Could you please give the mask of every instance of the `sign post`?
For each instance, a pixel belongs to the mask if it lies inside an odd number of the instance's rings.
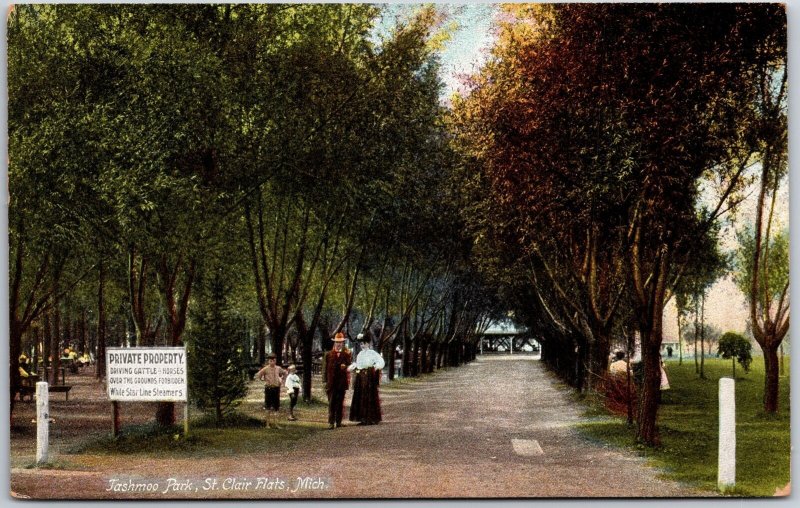
[[[116,400],[112,400],[112,436],[116,438],[119,434],[120,428],[120,423],[119,404]]]
[[[36,382],[36,389],[37,438],[36,464],[42,464],[48,462],[49,432],[49,391],[47,382]]]
[[[723,492],[735,486],[736,464],[736,442],[735,419],[735,381],[730,378],[720,378],[719,383],[719,433],[718,456],[718,489]]]
[[[188,435],[188,408],[187,363],[186,349],[182,347],[160,347],[120,348],[106,348],[107,387],[108,397],[112,401],[113,425],[113,435],[117,435],[119,431],[119,402],[141,401],[146,402],[186,402],[185,413],[184,430]]]

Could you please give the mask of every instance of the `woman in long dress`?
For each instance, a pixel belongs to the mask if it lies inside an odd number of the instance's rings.
[[[359,335],[358,340],[361,346],[361,350],[357,356],[355,362],[348,367],[351,372],[355,371],[356,375],[354,385],[354,391],[350,411],[349,420],[357,422],[361,425],[370,425],[379,423],[381,419],[381,413],[379,393],[379,386],[385,362],[381,355],[371,348],[371,335],[367,332]]]

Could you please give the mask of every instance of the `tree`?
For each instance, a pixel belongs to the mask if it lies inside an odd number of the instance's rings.
[[[754,224],[740,232],[739,239],[737,283],[748,300],[750,313],[749,319],[755,340],[762,349],[765,364],[764,409],[770,414],[778,411],[779,371],[778,351],[788,332],[790,319],[788,263],[788,238],[775,215],[775,207],[780,188],[786,177],[788,165],[787,154],[787,112],[786,25],[784,16],[776,16],[762,27],[763,36],[756,48],[758,52],[747,72],[752,76],[745,142],[746,148],[755,152],[760,172]]]
[[[788,332],[789,322],[789,247],[788,234],[784,231],[773,233],[767,227],[762,235],[756,235],[753,229],[746,229],[738,235],[740,247],[736,254],[738,270],[735,279],[739,287],[747,297],[750,305],[750,321],[754,337],[764,353],[765,371],[764,400],[764,409],[768,412],[777,412],[779,366],[778,351]]]
[[[242,331],[238,328],[235,313],[230,304],[231,287],[225,283],[225,277],[220,269],[211,270],[209,281],[205,282],[198,298],[197,305],[192,312],[192,327],[187,343],[189,394],[199,409],[213,412],[217,427],[221,426],[226,416],[231,413],[247,394],[247,373],[242,336]]]
[[[75,86],[82,81],[74,53],[70,49],[68,30],[59,20],[54,6],[18,6],[9,16],[9,188],[11,197],[9,204],[9,321],[11,410],[19,383],[18,362],[23,336],[34,329],[36,321],[45,321],[44,330],[47,349],[54,359],[51,376],[55,376],[60,350],[58,311],[63,297],[91,272],[91,267],[82,258],[83,248],[90,243],[95,222],[89,219],[97,214],[97,201],[85,181],[92,172],[94,159],[83,157],[84,147],[94,139],[87,108]]]
[[[752,359],[751,353],[752,347],[749,340],[742,335],[735,332],[727,332],[719,338],[718,348],[718,352],[723,358],[732,360],[732,373],[734,379],[736,379],[736,362],[738,361],[747,373]]]
[[[784,14],[778,8],[658,5],[638,6],[606,5],[589,7],[576,5],[511,7],[511,28],[484,72],[475,78],[475,86],[463,107],[464,129],[474,148],[469,152],[488,176],[488,193],[500,209],[489,222],[534,246],[521,254],[537,256],[540,275],[534,283],[542,287],[545,277],[557,300],[542,301],[565,333],[569,327],[578,338],[574,351],[580,356],[585,345],[598,344],[623,292],[629,292],[642,344],[644,379],[637,422],[638,439],[649,445],[658,444],[657,422],[664,307],[685,268],[708,237],[741,180],[746,164],[731,164],[731,147],[744,136],[739,121],[747,96],[743,83],[763,35],[761,23],[781,23]],[[718,203],[702,206],[700,182],[711,175],[720,188]],[[593,260],[594,246],[601,242],[604,247]]]

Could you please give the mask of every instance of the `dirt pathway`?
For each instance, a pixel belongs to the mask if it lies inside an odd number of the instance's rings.
[[[697,496],[703,493],[657,478],[657,472],[629,453],[603,447],[582,439],[571,426],[583,420],[579,409],[538,362],[529,357],[483,357],[469,365],[439,373],[423,383],[388,385],[382,391],[384,422],[377,426],[351,426],[317,433],[299,442],[291,451],[279,457],[256,455],[199,461],[135,457],[118,458],[115,469],[103,473],[12,469],[12,490],[22,495],[53,497],[127,498],[276,498],[459,497],[610,497]],[[110,491],[112,477],[135,492]],[[182,484],[188,490],[174,490]]]

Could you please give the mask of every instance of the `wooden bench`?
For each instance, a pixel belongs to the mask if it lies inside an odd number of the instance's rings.
[[[25,397],[32,401],[36,391],[36,387],[27,385],[21,385],[18,390],[20,401],[24,401]],[[69,401],[68,400],[69,391],[72,389],[73,385],[55,385],[47,387],[49,392],[65,393],[65,400]]]
[[[32,403],[33,400],[33,396],[35,393],[35,387],[27,385],[21,385],[18,390],[20,401],[24,401],[27,396]]]
[[[61,393],[61,392],[65,393],[65,400],[68,401],[68,398],[69,392],[73,386],[71,385],[53,385],[48,387],[48,391],[51,392],[57,392]]]

